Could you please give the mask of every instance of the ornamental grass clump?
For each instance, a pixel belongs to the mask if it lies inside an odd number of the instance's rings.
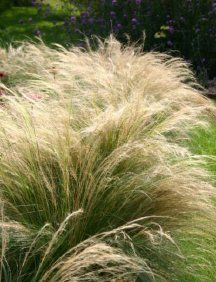
[[[179,246],[180,238],[190,233],[190,238],[210,237],[209,229],[214,233],[214,214],[211,203],[211,196],[215,193],[208,174],[202,167],[204,159],[194,155],[185,147],[181,145],[191,127],[208,125],[206,119],[216,111],[207,99],[202,96],[191,71],[182,60],[156,53],[143,53],[136,47],[123,47],[111,36],[105,43],[100,42],[97,51],[74,48],[67,50],[60,46],[52,49],[42,44],[23,43],[20,47],[1,51],[2,60],[0,66],[7,75],[7,79],[0,85],[4,92],[0,112],[0,156],[1,242],[1,281],[171,281],[181,278],[181,274],[196,275],[195,266],[186,267],[187,259]],[[195,250],[190,256],[197,255]]]

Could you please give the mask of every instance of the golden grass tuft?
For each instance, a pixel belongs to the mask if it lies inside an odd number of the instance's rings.
[[[209,230],[208,223],[212,220],[211,230],[214,230],[214,213],[211,202],[211,197],[214,193],[210,176],[202,167],[204,158],[193,155],[182,143],[191,128],[208,125],[207,117],[215,114],[215,107],[201,95],[201,90],[187,64],[180,59],[153,52],[143,53],[134,46],[124,48],[112,36],[103,43],[99,41],[99,49],[85,51],[75,47],[67,50],[60,46],[50,48],[41,43],[37,45],[26,43],[17,48],[10,47],[7,51],[1,50],[2,60],[0,66],[8,75],[1,87],[5,94],[2,98],[3,104],[0,110],[0,194],[2,211],[1,222],[2,251],[1,276],[5,281],[171,281],[181,278],[182,272],[193,275],[193,269],[184,264],[187,260],[178,248],[179,233],[192,233],[197,235],[208,236],[204,229]]]

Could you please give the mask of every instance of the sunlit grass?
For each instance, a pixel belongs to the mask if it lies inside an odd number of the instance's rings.
[[[205,129],[199,128],[191,132],[191,138],[188,143],[189,146],[193,153],[201,155],[206,155],[208,160],[206,166],[208,170],[212,172],[216,180],[216,122],[214,121],[210,123],[209,127]]]
[[[214,119],[213,119],[207,128],[197,128],[191,131],[189,136],[190,136],[186,143],[187,145],[194,154],[205,156],[206,160],[203,166],[211,173],[213,182],[216,190],[216,123]],[[216,242],[215,236],[214,232],[211,239],[206,240],[206,244],[209,248],[203,253],[202,247],[196,251],[197,256],[191,258],[192,263],[194,261],[199,262],[199,266],[197,269],[197,273],[200,278],[194,278],[186,275],[181,278],[185,281],[195,282],[200,281],[208,281],[214,282],[216,273]],[[186,253],[190,254],[196,247],[195,243],[196,241],[195,239],[186,237],[182,242],[182,247]],[[216,199],[214,196],[213,201],[216,210]],[[206,261],[208,265],[206,268]]]
[[[50,48],[42,43],[34,45],[27,42],[17,49],[1,50],[1,66],[8,74],[1,86],[6,94],[0,112],[0,167],[2,214],[1,221],[2,243],[2,275],[9,281],[66,281],[69,277],[73,280],[99,281],[104,280],[151,281],[200,281],[200,263],[202,263],[204,279],[211,279],[214,261],[210,243],[215,231],[214,212],[210,196],[215,194],[211,177],[205,169],[206,160],[186,147],[185,140],[191,138],[191,130],[207,126],[206,119],[215,113],[215,107],[201,95],[193,75],[184,62],[163,54],[149,53],[144,54],[133,47],[124,48],[112,37],[104,43],[99,42],[99,50],[85,52],[78,48],[67,50],[62,47]]]

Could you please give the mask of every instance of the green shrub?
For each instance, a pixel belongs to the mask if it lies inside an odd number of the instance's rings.
[[[11,1],[9,0],[1,0],[0,3],[0,13],[4,11],[5,10],[6,10],[11,7]]]
[[[31,6],[32,5],[32,1],[30,0],[12,0],[13,4],[13,5],[18,6]]]

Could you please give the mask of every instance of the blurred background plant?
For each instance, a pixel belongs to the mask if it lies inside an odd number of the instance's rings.
[[[10,1],[6,0],[1,0],[0,3],[0,12],[2,12],[7,9],[11,7],[11,5]]]
[[[71,11],[71,16],[66,19],[66,29],[72,31],[76,30],[81,34],[88,36],[95,34],[106,38],[112,31],[120,41],[127,42],[127,34],[131,40],[137,42],[143,37],[143,30],[146,34],[145,47],[146,51],[152,49],[159,51],[176,50],[171,53],[182,56],[187,60],[192,63],[201,80],[214,77],[216,73],[215,67],[216,63],[216,1],[208,0],[182,0],[178,1],[172,0],[167,1],[161,0],[157,1],[145,0],[129,0],[125,1],[116,0],[96,1],[94,0],[90,1],[69,1],[73,6],[78,7],[81,12],[78,18],[73,13],[73,8]]]
[[[216,75],[216,0],[160,0],[156,1],[146,0],[128,0],[124,1],[118,0],[47,0],[2,0],[0,5],[2,11],[7,8],[11,8],[0,15],[5,18],[0,25],[0,35],[4,43],[14,39],[20,39],[17,33],[18,26],[22,35],[32,37],[31,35],[42,36],[45,42],[50,43],[54,41],[67,46],[73,43],[82,46],[84,37],[90,37],[93,35],[97,35],[101,37],[107,37],[110,33],[114,33],[119,41],[124,43],[128,41],[128,35],[131,41],[135,42],[143,40],[143,31],[146,35],[145,44],[145,50],[168,51],[175,55],[184,57],[194,68],[201,82],[205,83],[210,79],[214,79]],[[13,29],[8,21],[17,20],[12,24],[17,34],[13,34]],[[31,7],[11,7],[11,5],[16,6],[33,6]],[[7,31],[7,35],[4,34],[3,30]],[[8,28],[10,31],[8,35]]]

